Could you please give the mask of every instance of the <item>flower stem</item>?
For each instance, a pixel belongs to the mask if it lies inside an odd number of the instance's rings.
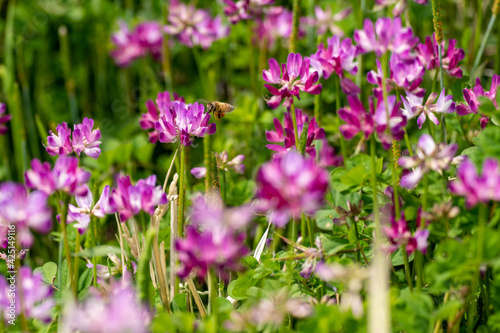
[[[487,29],[483,38],[478,52],[475,59],[470,75],[471,82],[474,82],[475,74],[483,53],[490,34],[496,20],[496,15],[497,14],[493,13],[490,19]],[[495,1],[498,2],[500,1]]]
[[[91,220],[91,231],[90,235],[91,237],[92,247],[95,248],[96,246],[96,219],[97,219],[94,215]],[[93,283],[94,287],[97,287],[97,259],[95,256],[92,258],[93,270]]]
[[[60,217],[61,237],[64,243],[64,250],[68,266],[68,271],[70,284],[75,296],[76,296],[76,286],[74,286],[73,272],[69,246],[66,224],[68,211],[69,201],[70,198],[68,194],[63,193],[64,201],[63,206]]]
[[[404,266],[407,282],[410,292],[413,292],[413,287],[412,283],[410,267],[409,266],[408,255],[406,250],[406,246],[404,246],[402,253],[403,251]]]
[[[75,245],[75,249],[74,268],[74,287],[76,294],[78,290],[79,266],[79,257],[75,255],[79,252],[80,244],[80,234],[77,230],[76,234]]]
[[[375,137],[372,135],[370,144],[372,173],[371,178],[373,194],[373,212],[375,227],[375,246],[379,246],[381,239],[381,232],[380,221],[378,201],[377,192],[377,181],[376,166]]]
[[[412,158],[413,155],[413,152],[412,147],[410,142],[409,137],[407,133],[406,128],[404,130],[404,138],[407,146],[408,152],[409,150],[409,154]]]
[[[209,296],[209,302],[208,313],[216,318],[217,312],[216,300],[217,296],[218,285],[216,276],[213,270],[209,270],[207,279]]]
[[[293,0],[293,5],[292,9],[293,13],[292,28],[292,32],[290,36],[289,53],[294,53],[296,49],[296,42],[298,34],[299,18],[299,1],[297,0]]]
[[[308,231],[310,242],[310,246],[312,247],[314,242],[313,237],[314,239],[314,235],[312,230],[311,221],[309,217],[306,217],[306,220]]]
[[[206,169],[205,184],[205,192],[206,194],[210,193],[212,186],[213,177],[212,170],[211,146],[211,139],[210,135],[206,135],[203,137],[204,159],[204,164]]]
[[[179,200],[178,223],[178,237],[182,237],[184,228],[184,212],[185,190],[185,173],[186,165],[185,146],[180,142],[180,164],[179,187]]]
[[[340,91],[340,77],[339,77],[335,80],[335,84],[336,96],[335,98],[336,102],[336,107],[337,113],[340,108],[341,108],[341,104],[340,97],[341,96]],[[344,136],[340,134],[341,153],[343,157],[343,161],[347,161],[347,156]]]

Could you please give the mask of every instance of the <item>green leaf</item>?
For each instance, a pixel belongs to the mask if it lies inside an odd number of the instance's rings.
[[[325,253],[329,255],[334,254],[348,247],[349,247],[350,244],[348,240],[343,238],[336,238],[322,234],[320,237]]]
[[[496,107],[494,105],[491,100],[484,96],[481,96],[478,98],[479,104],[480,102],[479,109],[483,114],[490,116],[496,111]]]
[[[72,255],[76,257],[90,257],[88,258],[97,257],[104,257],[111,253],[118,255],[121,255],[121,249],[117,247],[109,246],[105,245],[101,245],[93,248],[85,249],[84,250]]]
[[[187,294],[183,293],[182,293],[175,296],[172,301],[172,307],[173,311],[182,312],[187,311]]]
[[[248,271],[248,272],[240,276],[235,280],[231,281],[228,287],[228,295],[237,300],[243,300],[248,298],[247,293],[246,293],[249,288],[253,286],[256,280],[252,278],[254,271]]]
[[[258,267],[259,265],[258,261],[252,256],[246,256],[241,259],[241,262],[250,269],[254,269]]]
[[[81,275],[78,282],[78,289],[79,291],[84,289],[90,286],[92,282],[93,278],[93,269],[87,268]]]
[[[36,268],[33,272],[40,272],[42,276],[42,279],[45,283],[53,285],[57,272],[57,266],[58,265],[53,262],[47,262],[41,267]]]

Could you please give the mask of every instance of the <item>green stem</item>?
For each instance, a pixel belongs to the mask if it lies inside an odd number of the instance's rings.
[[[372,170],[371,178],[373,194],[373,212],[375,228],[375,246],[379,246],[381,241],[381,232],[380,221],[378,201],[377,190],[377,184],[376,163],[375,138],[376,137],[372,136],[370,145],[371,157],[371,162]]]
[[[337,113],[339,109],[340,111],[341,106],[340,81],[340,77],[339,77],[335,79],[335,84],[336,96],[335,101],[336,99],[336,107]],[[342,134],[340,134],[341,153],[341,155],[342,153],[344,164],[347,159],[345,140]]]
[[[358,263],[361,264],[361,248],[359,240],[359,234],[357,226],[357,223],[356,223],[353,218],[352,223],[352,225],[355,231],[356,245],[357,246],[356,257]]]
[[[221,184],[222,192],[222,197],[224,205],[227,203],[226,194],[227,191],[226,186],[226,171],[224,170],[222,170],[222,186]]]
[[[412,148],[407,131],[406,132],[406,127],[404,130],[404,137],[407,148],[409,152],[410,157],[411,156],[413,156],[413,152]]]
[[[208,134],[203,137],[204,159],[204,164],[206,169],[205,186],[205,192],[206,194],[210,193],[212,186],[213,176],[212,171],[212,167],[211,144],[211,138]]]
[[[481,43],[479,50],[477,54],[470,74],[471,81],[473,84],[475,74],[483,53],[490,34],[493,27],[496,19],[496,15],[492,14],[486,31]]]
[[[216,321],[217,313],[217,308],[216,303],[217,293],[218,289],[217,278],[212,269],[208,273],[207,284],[208,282],[209,302],[208,313],[213,316]]]
[[[78,288],[79,268],[79,257],[75,255],[79,252],[80,244],[80,234],[78,230],[76,233],[75,245],[75,249],[74,268],[74,273],[73,277],[74,277],[73,285],[75,294],[78,292]]]
[[[68,237],[67,232],[67,228],[66,224],[70,197],[67,193],[62,193],[63,197],[63,206],[60,217],[61,237],[64,243],[64,250],[67,262],[68,268],[69,279],[75,298],[76,296],[76,292],[74,284],[72,265]]]
[[[96,246],[96,234],[95,236],[96,228],[96,219],[97,219],[94,215],[91,220],[91,234],[90,232],[92,247],[95,248]],[[93,283],[94,287],[97,287],[97,260],[95,256],[92,258],[93,268]]]
[[[180,164],[179,187],[179,201],[178,224],[178,237],[182,237],[184,228],[184,211],[185,189],[185,173],[186,165],[185,146],[180,142]]]
[[[410,292],[413,292],[413,288],[411,276],[411,273],[409,265],[408,256],[406,250],[406,246],[404,246],[402,253],[403,251],[404,266],[407,282]]]
[[[256,78],[255,59],[255,48],[253,42],[253,38],[252,20],[247,20],[247,30],[248,42],[249,64],[249,70],[251,87],[252,91],[256,97],[258,95]]]
[[[443,91],[444,87],[443,69],[442,62],[442,49],[441,44],[438,44],[439,63],[440,69],[439,67],[440,77],[440,92]],[[442,137],[442,142],[447,143],[447,135],[446,126],[445,113],[442,113],[441,116]]]
[[[302,243],[305,244],[306,232],[307,225],[306,224],[305,216],[303,213],[301,216],[301,229]]]
[[[310,246],[312,247],[314,242],[313,237],[314,239],[314,235],[312,229],[311,221],[309,217],[306,217],[306,220],[308,231],[310,242]]]
[[[423,255],[421,252],[417,251],[415,254],[415,260],[417,279],[417,290],[420,292],[422,290],[423,284]]]
[[[289,51],[291,53],[295,53],[296,49],[296,42],[298,34],[299,18],[299,0],[293,0],[292,11],[293,11],[292,28],[292,32],[290,36],[290,40]]]

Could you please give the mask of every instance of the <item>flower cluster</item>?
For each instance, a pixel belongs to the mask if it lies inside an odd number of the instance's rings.
[[[228,155],[226,151],[221,152],[223,153],[215,153],[217,168],[221,170],[226,171],[232,170],[234,172],[239,174],[243,174],[245,170],[245,166],[243,163],[245,156],[240,154],[236,156],[230,161],[228,159]],[[191,172],[195,178],[200,179],[206,177],[207,168],[203,167],[192,168]]]
[[[448,44],[448,48],[445,52],[445,42],[442,40],[441,47],[442,57],[441,61],[443,70],[450,75],[458,78],[462,78],[462,71],[459,66],[459,62],[465,58],[465,53],[463,49],[454,48],[457,42],[455,39],[451,39]],[[428,70],[439,68],[439,58],[438,45],[434,35],[432,37],[426,36],[425,43],[417,45],[417,51],[418,57],[422,65]]]
[[[183,146],[189,146],[192,141],[192,136],[202,137],[205,135],[211,135],[215,133],[216,129],[216,124],[214,123],[209,124],[210,115],[204,112],[204,105],[196,103],[192,104],[186,104],[183,102],[175,102],[165,110],[166,106],[158,104],[158,108],[161,110],[159,114],[163,113],[155,124],[155,129],[159,134],[159,141],[163,143],[176,142],[178,138]]]
[[[133,31],[130,30],[125,22],[119,22],[120,29],[111,35],[111,40],[115,47],[111,52],[111,55],[118,66],[129,66],[135,59],[151,54],[156,59],[160,61],[161,57],[163,38],[162,26],[156,22],[152,21],[150,22],[143,22],[137,25]]]
[[[325,34],[328,30],[332,33],[334,37],[343,37],[344,33],[342,29],[338,27],[336,23],[344,19],[352,12],[352,8],[346,8],[335,14],[332,13],[331,7],[327,7],[324,11],[319,5],[314,8],[315,16],[316,17],[308,19],[308,23],[313,26],[317,27],[317,34],[321,35]]]
[[[319,77],[317,72],[310,73],[310,59],[306,57],[303,61],[301,54],[289,53],[286,64],[282,64],[281,69],[277,61],[273,58],[269,60],[270,70],[263,70],[263,77],[266,82],[279,85],[279,89],[269,84],[264,85],[273,96],[267,102],[269,107],[273,109],[277,108],[283,100],[283,104],[289,111],[293,101],[294,96],[300,99],[300,90],[315,95],[320,93],[322,88],[322,84],[315,84]]]
[[[498,161],[494,159],[486,159],[483,164],[482,174],[479,174],[473,162],[466,158],[460,165],[457,170],[457,178],[450,183],[449,187],[451,192],[456,195],[465,197],[467,207],[471,208],[475,206],[479,203],[487,203],[490,201],[500,201],[500,191],[498,190],[500,187],[500,171]]]
[[[57,135],[50,130],[47,139],[46,151],[52,156],[61,155],[68,155],[74,152],[79,156],[83,151],[88,157],[96,158],[100,155],[101,151],[99,147],[100,143],[101,133],[99,129],[93,129],[94,123],[93,119],[85,117],[81,124],[74,124],[73,134],[65,121],[56,127]]]
[[[176,240],[175,246],[178,252],[182,267],[178,274],[182,278],[186,278],[194,269],[198,276],[204,277],[210,269],[225,277],[225,270],[237,271],[243,268],[239,261],[248,251],[244,244],[245,235],[243,231],[252,218],[252,211],[247,207],[242,207],[230,209],[225,209],[210,198],[206,198],[200,194],[193,199],[193,208],[191,218],[191,225],[187,226],[185,232],[185,238]]]
[[[389,149],[391,145],[392,140],[401,140],[404,135],[404,128],[407,122],[407,118],[402,112],[400,108],[400,102],[396,102],[396,97],[392,95],[387,97],[387,107],[383,99],[379,99],[375,110],[372,99],[369,100],[370,108],[369,114],[357,96],[353,95],[347,97],[350,108],[343,108],[338,111],[339,118],[347,123],[340,126],[339,130],[346,139],[350,139],[360,132],[363,132],[366,140],[372,133],[376,132],[381,142],[384,149]]]
[[[394,252],[400,247],[404,248],[408,254],[410,254],[417,250],[425,254],[427,250],[427,241],[429,234],[429,230],[425,229],[419,229],[412,234],[412,233],[408,226],[408,223],[405,218],[404,213],[402,213],[401,217],[397,222],[393,216],[391,216],[391,226],[384,227],[383,230],[390,242],[388,249],[389,252]]]
[[[395,5],[392,12],[395,17],[401,15],[407,5],[408,0],[375,0],[375,4],[374,11],[382,10],[384,8],[388,6]],[[426,5],[428,4],[428,0],[413,0],[414,2],[419,4]]]
[[[212,19],[206,10],[197,9],[191,5],[186,5],[173,0],[169,7],[168,24],[163,27],[164,32],[177,38],[179,42],[189,47],[200,46],[206,49],[210,47],[213,42],[225,37],[229,34],[229,27],[222,25],[222,21],[220,15]]]
[[[455,110],[455,104],[453,101],[453,96],[449,95],[445,96],[445,90],[444,88],[439,96],[435,93],[430,94],[425,104],[423,104],[423,96],[421,97],[408,93],[406,97],[401,96],[404,107],[402,110],[407,119],[411,119],[418,116],[417,123],[420,130],[428,117],[435,125],[439,125],[439,121],[434,113],[453,113]]]
[[[68,210],[67,223],[78,222],[73,226],[77,228],[80,234],[85,233],[92,217],[97,217],[102,218],[107,214],[112,212],[114,210],[110,207],[109,200],[110,188],[108,184],[104,189],[99,199],[93,206],[93,197],[92,193],[89,189],[86,195],[82,196],[75,196],[77,207],[69,203]]]
[[[65,192],[71,195],[84,196],[88,193],[88,187],[84,185],[86,184],[90,178],[91,174],[78,166],[78,158],[69,156],[60,156],[55,163],[54,167],[52,170],[49,162],[45,162],[42,164],[37,158],[33,159],[31,163],[32,169],[25,172],[25,180],[28,187],[40,190],[50,195],[57,191]]]
[[[266,163],[259,169],[256,180],[257,182],[257,189],[256,198],[259,200],[257,205],[260,210],[269,211],[271,221],[279,227],[285,226],[291,218],[299,218],[301,213],[312,214],[322,206],[324,196],[328,186],[328,173],[323,169],[316,165],[313,159],[304,157],[294,151],[290,151],[285,155],[272,161]]]
[[[493,103],[495,107],[498,107],[496,100],[497,89],[500,83],[500,76],[496,75],[493,75],[490,90],[485,92],[482,86],[479,78],[476,78],[475,86],[471,89],[463,88],[463,94],[466,104],[459,104],[457,107],[457,113],[462,116],[472,113],[477,113],[479,109],[480,104],[479,97],[483,96],[489,99]],[[484,129],[489,120],[486,116],[482,116],[481,123],[481,127]]]
[[[346,38],[341,41],[339,37],[334,35],[326,41],[328,46],[326,50],[324,45],[320,44],[316,53],[310,56],[311,67],[318,72],[319,76],[328,79],[331,74],[334,73],[339,76],[341,85],[343,92],[347,94],[359,93],[362,91],[351,80],[345,77],[345,72],[355,75],[358,69],[357,64],[354,60],[358,54],[358,48],[352,44],[351,38]]]
[[[53,214],[47,204],[48,199],[46,194],[40,191],[33,191],[29,194],[23,185],[10,182],[0,183],[0,228],[6,232],[0,232],[0,242],[4,243],[8,225],[15,225],[16,240],[22,248],[28,248],[33,245],[34,239],[30,229],[42,234],[47,234],[52,228],[51,218]]]
[[[18,268],[18,273],[20,276],[16,279],[17,291],[13,293],[8,291],[12,290],[8,287],[11,282],[2,275],[0,278],[0,301],[2,317],[6,321],[12,318],[9,314],[10,305],[15,304],[15,311],[16,317],[21,315],[21,308],[23,311],[23,315],[29,319],[34,318],[49,324],[52,318],[51,311],[55,305],[55,301],[52,297],[52,289],[47,284],[43,282],[42,275],[38,272],[32,273],[31,268],[26,266]],[[22,307],[20,296],[22,291]]]
[[[4,124],[11,119],[11,115],[7,114],[5,114],[6,112],[6,104],[2,103],[0,103],[0,135],[4,135],[7,132],[8,128]]]
[[[161,186],[156,186],[156,176],[152,175],[145,179],[140,179],[134,186],[129,176],[120,175],[117,180],[117,187],[112,189],[109,198],[109,205],[106,201],[108,196],[104,192],[99,207],[103,206],[104,211],[96,211],[99,213],[105,213],[118,212],[122,223],[131,217],[138,214],[141,210],[153,216],[156,206],[168,203],[167,198]],[[106,212],[107,208],[110,211]]]
[[[447,145],[443,143],[436,144],[429,134],[423,134],[419,139],[415,156],[411,157],[403,157],[399,158],[398,162],[400,166],[406,169],[413,169],[413,171],[403,176],[400,183],[401,187],[410,189],[415,187],[422,178],[424,174],[432,170],[441,173],[448,168],[454,157],[458,148],[458,144],[453,144]]]
[[[403,28],[402,25],[400,17],[392,19],[390,18],[379,18],[374,25],[372,21],[367,18],[364,22],[364,30],[356,30],[354,33],[354,39],[358,44],[362,53],[376,52],[375,53],[378,58],[389,51],[398,54],[402,54],[410,51],[418,41],[418,37],[414,36],[411,28]]]
[[[63,314],[63,331],[76,331],[84,333],[104,332],[115,333],[131,332],[138,333],[144,333],[149,332],[148,326],[152,319],[152,315],[148,309],[138,301],[136,293],[129,282],[114,282],[108,292],[103,295],[96,289],[92,288],[88,297],[84,300],[82,304],[69,303],[65,308]]]
[[[172,94],[166,91],[162,93],[158,93],[156,100],[156,106],[154,101],[150,99],[146,102],[147,113],[142,114],[141,118],[139,123],[142,129],[147,130],[152,129],[152,131],[148,132],[149,139],[151,143],[157,143],[159,136],[159,132],[155,130],[155,125],[157,121],[159,121],[162,116],[166,115],[170,107],[177,101],[181,102],[185,102],[184,97],[179,97],[176,93],[172,93]]]
[[[267,148],[278,152],[275,157],[281,156],[287,153],[296,144],[295,139],[292,117],[290,112],[285,112],[284,117],[284,127],[277,118],[274,118],[275,131],[266,131],[266,138],[269,142],[276,143],[284,142],[284,146],[273,144],[266,145]],[[325,137],[325,133],[324,129],[319,127],[314,117],[309,122],[309,118],[307,114],[303,113],[301,109],[297,109],[296,114],[298,134],[299,140],[300,140],[304,126],[308,124],[307,131],[307,136],[305,150],[311,157],[316,157],[316,151],[312,141],[316,140],[320,140]]]
[[[237,1],[229,0],[222,0],[226,5],[224,12],[228,17],[230,21],[234,24],[241,20],[256,19],[260,17],[263,13],[280,11],[283,9],[280,7],[266,7],[274,4],[275,0],[241,0]]]

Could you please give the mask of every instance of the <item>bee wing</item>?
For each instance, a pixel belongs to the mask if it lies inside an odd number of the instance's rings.
[[[207,100],[203,99],[197,99],[196,102],[199,102],[197,103],[202,104],[206,107],[209,102]]]

